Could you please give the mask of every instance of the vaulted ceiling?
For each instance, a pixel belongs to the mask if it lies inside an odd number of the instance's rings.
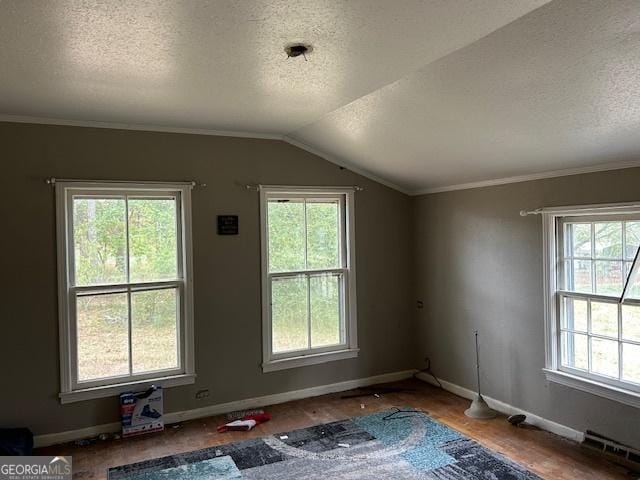
[[[3,120],[33,118],[231,132],[287,139],[412,193],[457,184],[618,162],[640,157],[640,3],[636,0],[335,0],[210,1],[196,0],[0,0],[0,112]],[[306,61],[301,57],[287,59],[283,47],[290,42],[308,42],[315,48]]]

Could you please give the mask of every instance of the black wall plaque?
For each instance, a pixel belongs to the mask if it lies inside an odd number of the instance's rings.
[[[237,235],[239,231],[239,220],[237,215],[217,215],[217,231],[218,235]]]

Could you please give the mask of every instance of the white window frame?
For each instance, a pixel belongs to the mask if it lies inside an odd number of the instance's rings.
[[[58,265],[60,370],[61,390],[59,396],[62,404],[116,395],[134,389],[144,389],[152,384],[165,387],[195,383],[193,319],[193,295],[191,217],[191,183],[161,183],[77,181],[55,181]],[[176,198],[178,243],[178,279],[170,281],[127,283],[117,285],[75,286],[73,266],[74,247],[73,242],[73,199],[74,195],[99,195],[161,197]],[[76,292],[87,291],[105,292],[115,289],[119,292],[145,291],[165,288],[177,288],[180,314],[178,320],[178,368],[88,381],[78,381],[75,298]]]
[[[357,357],[358,353],[355,250],[354,187],[308,187],[260,186],[260,193],[262,296],[263,372],[268,372]],[[271,303],[271,282],[274,277],[284,277],[300,274],[304,275],[319,272],[340,273],[343,277],[343,289],[341,309],[342,315],[341,323],[344,327],[344,342],[340,345],[274,354],[272,352]],[[268,241],[268,200],[282,197],[316,199],[323,198],[340,199],[341,253],[342,267],[335,269],[304,270],[293,272],[269,273]]]
[[[598,294],[585,294],[561,291],[559,277],[564,274],[560,251],[563,247],[561,230],[569,217],[577,221],[592,222],[607,216],[640,215],[640,202],[629,203],[558,207],[542,209],[543,232],[545,340],[545,367],[543,371],[547,380],[593,394],[628,405],[640,408],[640,392],[631,385],[590,372],[586,372],[562,365],[561,358],[561,303],[565,297],[585,299],[586,298],[613,303],[618,303],[618,297]],[[626,298],[624,304],[640,305],[640,301]],[[620,322],[618,332],[620,341]]]

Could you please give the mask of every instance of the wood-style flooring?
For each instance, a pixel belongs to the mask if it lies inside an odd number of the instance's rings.
[[[44,455],[73,455],[74,479],[106,479],[107,469],[111,467],[232,442],[248,438],[259,437],[367,414],[392,408],[410,406],[424,411],[434,418],[491,449],[499,452],[546,479],[560,480],[569,479],[591,480],[636,479],[639,475],[613,463],[599,453],[557,436],[531,427],[517,428],[510,425],[503,416],[490,420],[472,420],[463,413],[470,403],[466,400],[417,380],[407,380],[393,385],[415,390],[411,392],[385,394],[378,398],[373,396],[348,399],[339,398],[345,393],[332,394],[264,408],[273,415],[273,419],[249,432],[218,433],[215,427],[227,421],[225,416],[203,418],[168,427],[164,432],[140,437],[100,442],[86,446],[78,446],[72,443],[40,449],[38,453]]]

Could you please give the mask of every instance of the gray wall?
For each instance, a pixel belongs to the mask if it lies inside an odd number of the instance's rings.
[[[640,200],[640,169],[629,169],[420,196],[415,200],[416,296],[425,301],[425,308],[418,313],[418,336],[420,344],[415,362],[425,355],[431,357],[433,370],[439,377],[467,388],[475,389],[475,358],[472,330],[479,329],[481,333],[481,361],[483,369],[483,390],[487,395],[546,418],[582,431],[590,429],[640,448],[640,415],[637,409],[546,381],[541,370],[544,366],[543,278],[541,217],[537,216],[519,217],[519,210],[541,207]]]
[[[28,425],[38,434],[74,429],[119,420],[116,397],[65,405],[58,402],[59,377],[54,200],[52,189],[43,182],[45,177],[176,180],[195,179],[210,186],[193,192],[196,354],[197,384],[166,390],[166,411],[177,411],[406,369],[420,365],[423,355],[431,356],[434,371],[444,379],[474,389],[473,328],[481,329],[485,388],[488,395],[578,430],[591,429],[639,447],[640,416],[636,409],[544,381],[541,369],[544,365],[541,224],[539,216],[519,217],[519,210],[543,206],[640,200],[640,168],[560,178],[410,198],[282,142],[262,140],[84,128],[0,123],[4,199],[0,206],[4,226],[1,237],[2,264],[1,339],[0,360],[5,367],[0,405],[0,425]],[[261,373],[260,277],[258,195],[242,188],[237,183],[361,185],[366,189],[356,195],[356,225],[360,356],[356,359],[266,374]],[[240,236],[220,238],[215,231],[216,214],[240,214]],[[196,401],[194,393],[201,388],[210,388],[211,397]],[[415,316],[415,298],[424,300],[426,307]]]
[[[38,434],[75,429],[119,420],[116,397],[64,405],[58,403],[59,370],[54,201],[52,188],[43,182],[46,177],[105,179],[195,180],[209,184],[207,188],[193,191],[193,234],[195,297],[196,384],[166,390],[165,410],[171,412],[412,368],[413,315],[412,286],[412,222],[410,198],[280,141],[83,128],[0,123],[3,199],[1,203],[2,300],[0,304],[1,338],[0,360],[4,369],[2,393],[0,397],[0,425],[28,425]],[[241,188],[238,183],[313,185],[362,185],[365,190],[356,194],[356,243],[359,358],[265,374],[261,372],[261,335],[259,217],[258,193]],[[216,236],[216,214],[239,214],[241,235],[228,237]],[[212,396],[201,401],[194,398],[195,391],[209,387]]]

